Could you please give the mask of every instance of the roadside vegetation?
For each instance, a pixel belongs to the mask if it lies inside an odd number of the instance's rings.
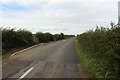
[[[54,34],[54,35],[50,33],[46,33],[38,32],[35,34],[31,34],[33,33],[27,30],[23,29],[16,30],[12,28],[12,29],[5,28],[1,28],[2,32],[2,55],[7,55],[11,52],[12,52],[26,48],[36,44],[43,43],[47,43],[51,41],[55,41],[65,39],[72,37],[74,37],[74,35],[66,35],[62,33],[58,34]],[[14,51],[10,51],[12,50],[14,49]]]
[[[77,36],[77,40],[76,45],[77,55],[79,56],[81,63],[85,66],[89,73],[90,73],[91,77],[96,78],[120,78],[120,26],[116,25],[112,25],[112,27],[110,28],[103,28],[105,27],[98,28],[98,27],[94,30],[90,30],[82,34],[78,35]]]

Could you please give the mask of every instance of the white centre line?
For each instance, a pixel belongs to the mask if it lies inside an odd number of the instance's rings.
[[[21,79],[25,77],[28,73],[34,69],[32,66],[31,68],[26,71],[21,77],[18,77]]]

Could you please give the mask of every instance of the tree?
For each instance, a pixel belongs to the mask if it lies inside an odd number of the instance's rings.
[[[43,33],[41,32],[37,32],[36,35],[37,39],[38,37],[39,43],[45,42],[45,38]]]
[[[62,33],[60,33],[60,39],[65,39],[64,34]]]
[[[44,40],[45,38],[45,42],[53,41],[54,40],[53,35],[47,32],[47,33],[44,34],[44,38],[45,36]]]

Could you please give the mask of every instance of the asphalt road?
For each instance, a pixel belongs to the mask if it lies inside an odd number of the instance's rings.
[[[2,77],[5,78],[80,78],[80,73],[77,65],[79,64],[79,60],[77,58],[75,50],[75,38],[70,38],[72,39],[63,40],[46,44],[41,45],[29,50],[23,52],[13,56],[5,62],[3,60],[2,67]]]

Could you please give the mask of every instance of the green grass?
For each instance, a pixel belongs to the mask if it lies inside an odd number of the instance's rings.
[[[3,56],[2,54],[0,57],[4,60],[9,58],[9,57],[11,54],[9,52],[5,52]],[[1,56],[2,56],[3,57],[1,57]]]
[[[85,70],[86,68],[91,78],[106,78],[105,74],[106,76],[106,73],[105,66],[100,59],[98,59],[90,55],[90,53],[84,50],[83,49],[78,41],[76,43],[76,47],[77,55],[80,61],[80,64],[84,66],[85,68]]]

